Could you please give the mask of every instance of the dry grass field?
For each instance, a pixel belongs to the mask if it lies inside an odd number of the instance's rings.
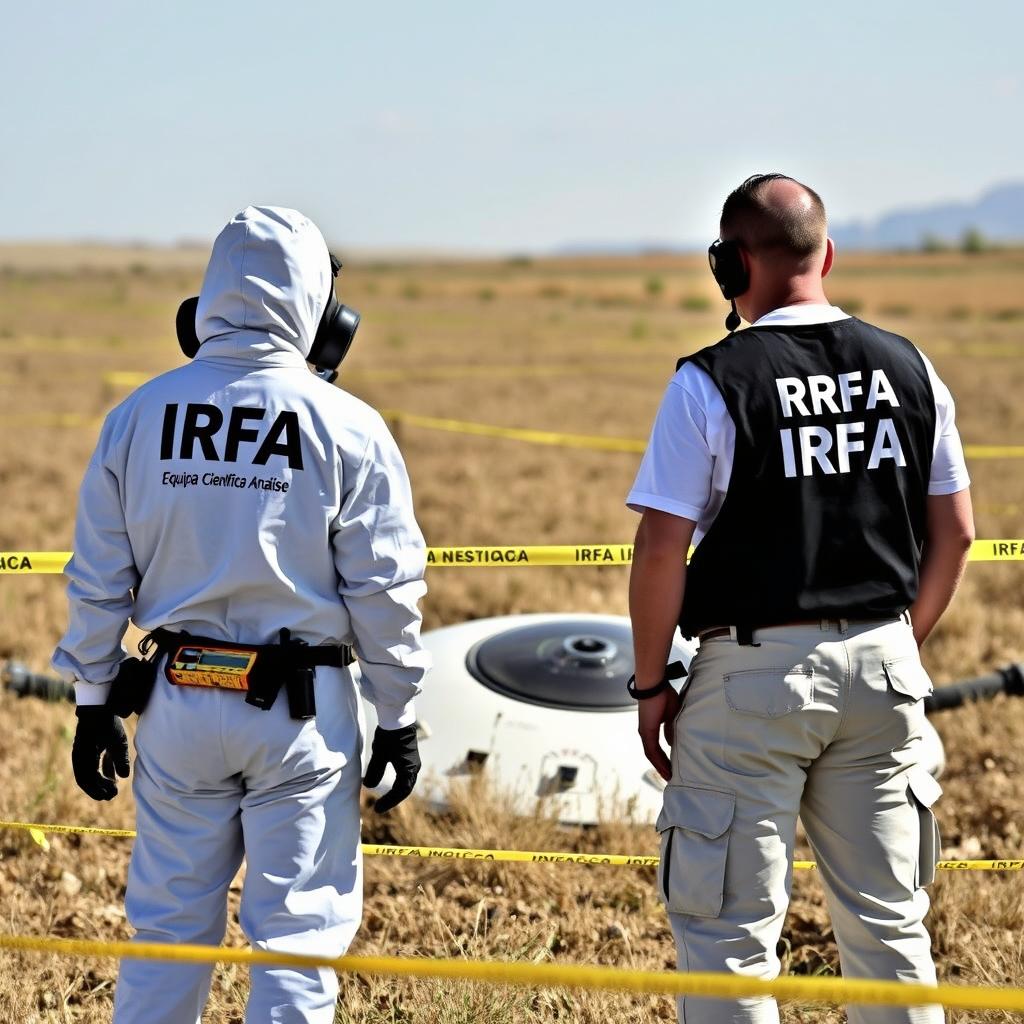
[[[644,438],[676,357],[719,338],[725,310],[700,257],[409,263],[350,260],[340,281],[343,298],[363,313],[363,326],[340,383],[375,405],[490,424]],[[181,361],[172,330],[177,302],[198,287],[205,253],[0,247],[0,494],[0,550],[70,548],[77,486],[96,436],[95,421],[125,393],[103,379],[111,370],[156,373]],[[370,860],[366,868],[366,921],[352,952],[669,968],[673,943],[648,870]],[[830,288],[834,302],[920,342],[956,394],[962,436],[970,443],[1020,444],[1024,428],[1024,251],[965,256],[948,254],[841,257]],[[433,545],[630,541],[636,518],[622,506],[639,457],[437,432],[405,425],[397,431],[412,474],[420,520]],[[1001,702],[938,718],[950,761],[939,812],[947,855],[1019,858],[1024,852],[1024,703]],[[0,883],[6,932],[105,938],[127,938],[122,902],[128,841],[55,836],[47,853],[20,832],[0,833]],[[337,1020],[370,1024],[501,1024],[675,1019],[668,999],[345,978]],[[128,792],[111,805],[95,805],[75,788],[70,769],[71,710],[1,695],[0,817],[132,827],[134,810]],[[967,873],[939,878],[931,920],[941,978],[957,983],[1024,984],[1024,875]],[[572,568],[436,570],[425,609],[428,628],[480,616],[529,611],[626,611],[626,569]],[[494,795],[481,791],[440,819],[410,804],[384,820],[367,814],[364,833],[370,841],[648,853],[657,846],[652,830],[610,824],[583,833],[507,817]],[[959,598],[924,653],[928,666],[940,683],[1024,658],[1024,565],[973,564]],[[109,1020],[114,964],[5,954],[0,955],[0,1020],[93,1023]],[[41,671],[64,624],[63,588],[59,577],[23,576],[0,579],[0,661],[18,657]],[[786,969],[798,973],[834,973],[838,960],[817,880],[799,876],[784,939]],[[1024,460],[972,461],[979,537],[1024,537]],[[208,1021],[240,1022],[246,972],[231,967],[216,974]],[[842,1013],[818,1005],[785,1007],[786,1022],[838,1022]],[[1002,1020],[1006,1014],[952,1013],[956,1022]],[[243,942],[234,921],[227,941]]]

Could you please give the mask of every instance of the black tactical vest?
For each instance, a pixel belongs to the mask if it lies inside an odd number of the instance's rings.
[[[686,637],[708,627],[736,625],[742,629],[822,618],[874,619],[898,616],[915,600],[926,519],[926,501],[936,426],[934,396],[926,367],[916,348],[907,340],[853,318],[823,324],[748,328],[686,359],[706,371],[722,394],[737,431],[733,467],[723,506],[689,562],[680,626]]]

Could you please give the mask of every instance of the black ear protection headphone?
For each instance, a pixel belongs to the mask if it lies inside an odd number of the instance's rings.
[[[338,301],[333,283],[306,361],[313,365],[318,375],[330,383],[338,377],[337,368],[345,357],[353,341],[360,322],[360,313]],[[176,331],[180,347],[187,358],[194,358],[200,346],[195,327],[196,314],[199,300],[198,296],[186,299],[181,304],[176,315]],[[332,277],[336,279],[342,267],[342,262],[329,253]]]
[[[725,326],[730,332],[735,331],[740,324],[741,319],[736,309],[735,298],[748,290],[750,282],[748,272],[743,262],[740,244],[735,240],[725,241],[719,239],[712,243],[708,250],[710,269],[722,292],[724,298],[732,302],[732,310],[726,319]]]

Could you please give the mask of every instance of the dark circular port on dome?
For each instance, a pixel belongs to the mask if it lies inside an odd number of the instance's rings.
[[[566,641],[567,646],[575,652],[586,654],[604,653],[610,646],[615,649],[600,637],[577,637]]]
[[[617,656],[618,648],[611,640],[595,635],[567,637],[564,641],[563,645],[566,656],[587,665],[603,665]]]
[[[624,687],[633,670],[631,633],[628,624],[567,618],[514,627],[480,641],[467,654],[466,667],[478,681],[493,691],[523,702],[555,708],[597,712],[616,711],[635,706]]]

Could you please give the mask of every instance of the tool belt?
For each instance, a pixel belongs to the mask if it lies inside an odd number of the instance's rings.
[[[352,647],[347,645],[311,646],[304,641],[292,639],[289,629],[281,629],[279,644],[250,645],[220,640],[158,628],[149,633],[149,640],[165,658],[164,675],[174,685],[238,690],[246,693],[246,703],[263,710],[270,710],[282,686],[286,689],[291,717],[299,720],[315,717],[314,669],[319,666],[344,667],[356,661]]]
[[[881,624],[885,622],[901,620],[909,625],[911,621],[909,611],[905,610],[897,616],[869,618],[820,618],[762,625],[742,625],[705,628],[697,631],[697,638],[702,642],[718,638],[733,637],[740,646],[761,646],[753,640],[753,633],[761,629],[816,626],[823,630],[837,629],[844,632],[851,625]]]

